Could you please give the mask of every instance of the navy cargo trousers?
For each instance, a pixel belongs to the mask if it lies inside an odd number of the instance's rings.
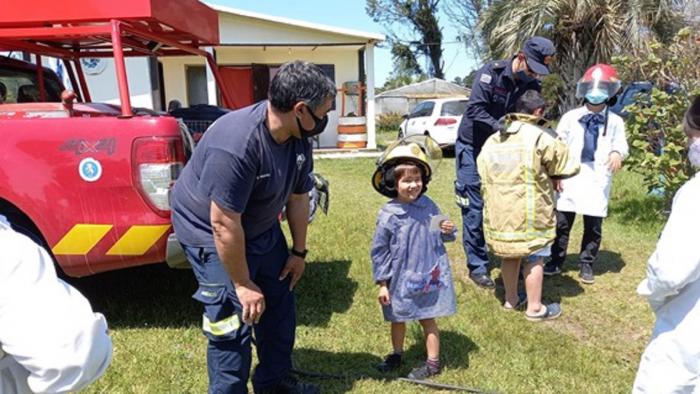
[[[289,290],[291,275],[281,281],[278,279],[289,255],[285,238],[281,236],[273,249],[264,255],[246,254],[251,279],[261,290],[265,298],[266,308],[258,324],[253,327],[244,324],[241,319],[242,309],[231,280],[221,263],[215,249],[183,246],[200,287],[192,297],[204,305],[202,329],[208,339],[207,360],[210,394],[246,393],[251,363],[251,346],[253,331],[259,361],[253,377],[253,385],[255,390],[273,386],[288,374],[292,367],[291,356],[295,338],[296,321],[294,292]]]
[[[455,146],[456,168],[456,179],[455,186],[456,200],[461,209],[463,228],[463,245],[467,260],[467,265],[471,274],[488,274],[488,255],[483,232],[483,200],[481,194],[481,181],[477,169],[476,159],[479,152],[470,145],[464,143],[458,139]]]

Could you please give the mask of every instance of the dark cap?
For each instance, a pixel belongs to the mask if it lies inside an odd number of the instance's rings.
[[[555,54],[555,48],[553,43],[549,39],[539,36],[533,36],[524,43],[522,51],[526,57],[527,64],[531,71],[540,75],[548,75],[550,72],[548,66]]]
[[[685,121],[688,126],[695,130],[700,130],[700,95],[697,95],[685,115]]]

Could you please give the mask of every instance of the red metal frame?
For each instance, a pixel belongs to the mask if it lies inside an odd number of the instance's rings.
[[[34,0],[25,4],[20,4],[0,14],[0,48],[20,50],[36,54],[38,59],[43,55],[61,58],[67,64],[73,62],[84,101],[90,102],[90,96],[80,62],[81,58],[114,57],[120,96],[122,117],[133,116],[131,106],[124,58],[132,56],[163,56],[196,55],[205,57],[218,86],[222,87],[222,79],[213,56],[199,47],[218,45],[218,13],[196,0],[121,0],[117,3],[100,0],[75,0],[70,8],[53,0]],[[226,89],[221,89],[225,106],[231,106],[233,101]],[[73,86],[77,88],[72,67],[66,67]],[[44,89],[40,86],[42,98],[45,94]],[[43,85],[43,79],[39,78],[39,83]],[[38,67],[39,73],[44,71]]]

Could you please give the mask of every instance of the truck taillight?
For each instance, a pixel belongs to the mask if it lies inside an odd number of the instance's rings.
[[[142,137],[135,140],[132,147],[132,161],[134,182],[145,201],[161,216],[168,217],[170,208],[170,191],[185,164],[185,156],[183,144],[181,137]]]

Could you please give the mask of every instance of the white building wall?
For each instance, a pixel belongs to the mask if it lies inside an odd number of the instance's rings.
[[[154,105],[151,90],[151,81],[147,57],[130,57],[125,59],[127,77],[132,106],[154,109]],[[116,72],[113,59],[109,58],[101,59],[106,64],[103,70],[98,74],[94,75],[90,75],[84,70],[91,98],[93,102],[103,102],[120,105],[118,85],[116,76]]]
[[[358,47],[294,47],[218,47],[216,51],[217,64],[222,65],[247,65],[254,64],[279,65],[295,59],[299,59],[319,64],[333,64],[335,68],[335,77],[336,87],[340,88],[344,82],[357,81],[359,76],[358,63]],[[175,98],[187,106],[187,99],[185,69],[186,65],[201,65],[205,64],[204,58],[195,57],[162,58],[166,99],[166,103]],[[329,113],[329,123],[326,130],[320,137],[320,147],[336,147],[338,118],[342,108],[342,99],[340,92],[336,98],[336,110]],[[358,96],[347,96],[345,113],[353,112],[357,113]]]

